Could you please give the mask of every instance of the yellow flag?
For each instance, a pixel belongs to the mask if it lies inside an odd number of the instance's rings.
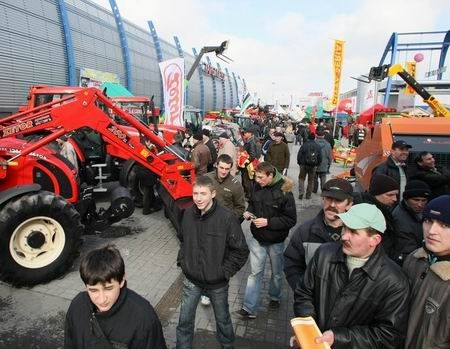
[[[333,55],[333,63],[334,77],[333,92],[331,100],[331,104],[334,106],[337,106],[339,98],[340,82],[343,62],[344,48],[345,41],[339,40],[335,40]]]

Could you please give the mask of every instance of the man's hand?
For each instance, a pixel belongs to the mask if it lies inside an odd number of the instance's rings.
[[[268,224],[268,220],[265,218],[257,218],[252,220],[253,224],[258,228],[266,227]]]
[[[315,342],[319,344],[322,343],[327,343],[331,346],[333,345],[334,341],[334,333],[330,330],[326,330],[322,335],[322,336],[315,338]]]
[[[246,220],[254,219],[255,218],[254,214],[248,211],[245,211],[243,214],[243,218]]]
[[[299,345],[297,341],[295,336],[292,336],[290,339],[290,347],[295,349],[299,349]]]

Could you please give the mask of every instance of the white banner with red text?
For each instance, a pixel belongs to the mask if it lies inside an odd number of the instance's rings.
[[[184,59],[180,58],[175,58],[159,63],[162,77],[164,99],[165,111],[164,113],[165,117],[165,125],[172,125],[184,127],[183,109],[184,103],[184,77],[185,73],[184,68]]]

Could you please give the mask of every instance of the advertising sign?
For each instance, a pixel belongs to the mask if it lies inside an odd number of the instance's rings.
[[[120,83],[120,79],[119,79],[118,75],[113,73],[100,71],[88,68],[80,68],[80,82],[79,86],[84,87],[94,87],[99,88],[105,82],[116,83]]]
[[[175,58],[159,63],[161,72],[163,85],[163,90],[165,109],[165,124],[184,127],[183,109],[184,103],[184,59],[180,58]]]
[[[340,40],[335,40],[333,56],[333,64],[334,78],[333,91],[331,99],[331,103],[333,106],[337,106],[339,98],[340,83],[341,77],[342,68],[344,51],[344,41]]]

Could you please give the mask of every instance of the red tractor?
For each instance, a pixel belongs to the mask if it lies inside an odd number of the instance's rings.
[[[115,181],[119,180],[121,184],[129,189],[133,195],[136,206],[141,207],[143,199],[143,186],[139,178],[153,176],[152,173],[138,166],[134,160],[130,159],[129,154],[109,141],[94,129],[80,128],[73,133],[70,139],[79,159],[80,179],[91,185],[97,184],[100,177],[109,181]],[[27,99],[27,105],[20,108],[21,111],[29,110],[47,103],[59,100],[82,90],[82,87],[52,86],[37,85],[30,88]],[[155,130],[154,124],[150,122],[153,115],[150,109],[150,98],[143,96],[131,96],[127,97],[109,97],[113,104],[132,115],[153,130]],[[167,125],[158,125],[158,131],[168,143],[172,144],[174,135],[179,132],[184,134],[184,128]],[[119,118],[113,114],[111,110],[107,110],[117,123],[123,126],[131,137],[139,139],[139,132],[123,119]],[[155,116],[159,117],[160,109],[155,107]]]
[[[134,207],[128,189],[119,186],[111,195],[111,206],[107,209],[96,210],[92,187],[80,188],[80,179],[73,165],[53,148],[54,141],[66,134],[72,134],[81,130],[94,131],[99,134],[108,146],[115,147],[137,164],[159,177],[160,193],[168,216],[177,228],[181,211],[191,203],[192,184],[194,173],[191,163],[184,161],[168,143],[131,115],[117,107],[96,88],[81,89],[54,101],[0,120],[0,279],[16,285],[31,285],[48,281],[64,273],[76,257],[83,230],[98,230],[133,214]],[[119,125],[117,118],[126,122],[130,127]]]

